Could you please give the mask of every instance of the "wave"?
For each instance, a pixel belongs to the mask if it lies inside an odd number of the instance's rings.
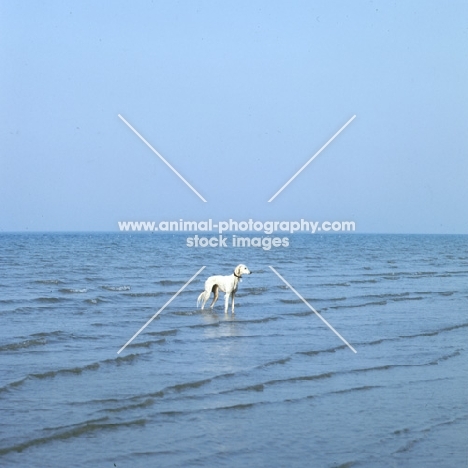
[[[110,419],[106,417],[98,419],[87,421],[77,424],[56,429],[47,429],[47,431],[54,431],[55,433],[51,435],[32,439],[6,447],[0,448],[0,455],[4,455],[13,452],[20,452],[30,447],[42,445],[59,440],[66,440],[71,438],[78,437],[94,432],[105,430],[114,430],[123,427],[144,426],[148,420],[142,418],[134,420],[118,422],[106,422]]]
[[[444,327],[440,329],[432,331],[417,333],[419,334],[407,335],[402,335],[398,338],[405,338],[403,339],[411,338],[415,338],[425,336],[434,336],[439,334],[442,333],[453,331],[461,328],[465,328],[468,327],[468,322],[465,322],[465,323],[453,325],[452,326]]]
[[[399,435],[410,432],[410,429],[408,428],[404,428],[402,429],[401,429],[393,431],[394,436],[395,435]]]
[[[94,305],[109,302],[99,297],[95,297],[97,298],[87,299],[85,301],[86,303]]]
[[[187,328],[197,328],[214,327],[219,327],[220,323],[221,322],[215,322],[211,323],[205,323],[192,325],[188,325]]]
[[[143,398],[154,397],[162,397],[168,393],[181,393],[187,390],[199,388],[209,384],[216,380],[220,380],[233,377],[237,375],[237,373],[229,372],[230,373],[221,374],[205,379],[172,385],[158,391],[141,395],[136,396],[131,398],[131,400],[139,400]]]
[[[66,288],[63,288],[59,289],[59,292],[64,293],[83,293],[87,292],[87,290],[86,288],[80,289]]]
[[[184,285],[186,281],[178,280],[161,280],[153,282],[162,286],[183,285]]]
[[[117,401],[120,402],[124,400],[129,401],[138,401],[147,398],[160,398],[164,397],[168,393],[182,393],[186,390],[203,387],[205,385],[207,385],[216,380],[221,380],[229,378],[234,377],[239,374],[233,372],[226,372],[228,373],[216,375],[210,378],[201,380],[194,380],[196,381],[172,385],[157,391],[134,396],[124,399],[114,400],[116,399],[101,400],[97,400],[94,402],[99,403],[113,402]]]
[[[23,378],[9,383],[0,388],[0,394],[4,392],[6,392],[17,387],[21,386],[27,380],[27,376]]]
[[[424,363],[408,364],[390,364],[340,371],[336,371],[309,375],[295,376],[282,379],[276,379],[260,383],[265,386],[292,382],[317,380],[326,379],[339,375],[345,375],[390,370],[395,368],[410,367],[420,367],[437,365],[439,363],[458,356],[461,354],[461,350],[458,350],[453,353],[441,356],[438,358]],[[300,354],[311,354],[313,353],[301,352]],[[327,352],[330,350],[325,350],[321,352]],[[338,348],[343,348],[346,346],[341,346]]]
[[[209,411],[215,411],[238,410],[242,410],[250,408],[260,404],[265,404],[262,402],[257,402],[255,403],[241,403],[233,405],[225,406],[220,406],[211,408],[207,408],[195,410],[175,410],[163,411],[158,414],[168,416],[173,416],[184,415],[192,413],[204,412]]]
[[[368,279],[364,280],[350,280],[350,283],[355,284],[373,283],[377,283],[379,281],[376,279]],[[388,278],[383,277],[386,279]]]
[[[336,465],[336,468],[350,468],[358,464],[360,462],[354,461],[349,461],[338,465]]]
[[[354,296],[355,299],[387,299],[404,298],[410,296],[410,292],[404,292],[402,293],[389,293],[373,294],[369,294],[357,296]],[[423,293],[415,293],[418,294],[425,294]]]
[[[441,357],[434,360],[429,363],[429,365],[437,365],[441,362],[448,360],[454,357],[456,357],[460,355],[462,350],[456,350],[456,351],[452,353]]]
[[[133,354],[129,354],[125,356],[119,356],[115,358],[112,358],[101,361],[101,364],[114,364],[118,366],[124,363],[127,363],[132,362],[138,359],[144,355],[145,354],[139,353],[135,354],[134,352]]]
[[[25,315],[33,313],[37,313],[37,306],[25,306],[23,307],[17,307],[14,309],[10,309],[0,310],[0,316],[5,316],[11,314],[25,314]]]
[[[64,302],[66,299],[62,297],[37,297],[39,298],[35,298],[34,301],[42,303],[57,303]]]
[[[29,377],[39,379],[44,379],[56,377],[58,375],[73,374],[78,375],[85,371],[90,370],[98,370],[100,366],[98,362],[83,366],[79,366],[71,368],[66,368],[55,370],[53,370],[41,373],[32,373],[27,376]]]
[[[309,381],[316,380],[327,379],[332,377],[337,374],[341,373],[343,372],[326,372],[326,373],[310,375],[306,375],[289,377],[284,379],[276,379],[268,381],[263,383],[263,385],[272,385],[289,382]],[[354,371],[344,371],[351,373]]]
[[[198,388],[205,385],[210,383],[213,380],[210,378],[208,379],[204,379],[202,380],[178,384],[168,387],[164,389],[164,392],[181,392],[187,389],[196,388]]]
[[[437,330],[417,333],[412,335],[403,335],[387,338],[382,338],[375,340],[356,343],[356,346],[372,346],[381,344],[385,342],[390,342],[408,339],[431,336],[435,336],[442,333],[445,333],[459,329],[468,327],[468,323],[463,323],[455,325],[442,328]],[[323,353],[335,352],[339,350],[347,348],[346,344],[335,347],[322,350],[301,351],[296,353],[311,356]]]
[[[436,272],[423,272],[391,271],[393,272],[387,271],[388,272],[374,273],[362,273],[362,276],[366,277],[370,277],[373,279],[365,280],[350,280],[350,283],[358,284],[361,283],[376,283],[381,280],[399,280],[404,278],[411,279],[418,279],[430,277],[435,277],[441,275]]]
[[[91,404],[94,404],[99,406],[109,404],[123,404],[126,406],[125,402],[132,402],[136,401],[139,406],[143,401],[153,400],[156,398],[161,398],[165,395],[163,391],[159,390],[159,391],[154,392],[143,395],[138,395],[122,398],[109,398],[69,402],[68,404],[74,406],[87,406]],[[104,408],[97,411],[111,411],[115,408],[108,409]],[[136,403],[131,403],[127,405],[132,407]],[[150,406],[149,402],[146,406]],[[122,406],[118,408],[125,408]]]
[[[296,299],[279,299],[280,302],[287,304],[301,304],[304,302],[300,299],[298,298]]]
[[[364,298],[372,298],[381,299],[383,300],[365,302],[356,304],[350,304],[330,305],[326,308],[322,308],[322,311],[329,309],[356,308],[372,306],[379,306],[386,305],[390,301],[400,302],[401,301],[407,301],[422,300],[425,298],[421,296],[409,296],[409,292],[400,294],[383,294],[379,295],[357,296],[355,297]],[[315,303],[324,301],[332,303],[348,300],[352,300],[354,298],[340,297],[335,298],[325,299],[305,299],[311,303]],[[297,299],[280,299],[279,301],[286,304],[301,304],[303,300]],[[295,316],[310,315],[310,312],[305,312],[289,314]]]
[[[355,392],[371,390],[379,388],[383,388],[382,386],[378,385],[366,385],[364,386],[356,387],[340,390],[330,392],[329,394],[342,394]]]
[[[301,317],[308,316],[314,314],[314,312],[310,310],[306,310],[304,311],[295,313],[291,313],[287,314],[288,316]],[[326,308],[322,308],[321,310],[322,312],[328,309]]]
[[[64,335],[68,336],[69,334],[61,330],[53,330],[55,331],[47,332],[40,332],[31,334],[30,336],[39,337],[52,337]]]
[[[345,345],[342,345],[322,350],[301,351],[300,352],[295,353],[298,354],[310,356],[313,356],[324,353],[333,353],[339,350],[341,350],[347,348],[347,346]]]
[[[155,402],[154,398],[148,398],[143,401],[139,403],[135,403],[126,405],[120,407],[110,408],[99,410],[101,412],[109,412],[113,413],[136,409],[145,408],[152,406]]]
[[[280,365],[285,364],[291,360],[291,356],[289,356],[284,358],[268,362],[257,367],[262,368],[269,367],[275,365]]]
[[[0,346],[0,352],[7,351],[12,351],[20,349],[25,349],[31,347],[42,345],[46,344],[48,342],[43,338],[35,338],[37,339],[33,339],[25,340],[20,342],[12,343]]]
[[[362,373],[376,371],[384,370],[388,370],[396,368],[407,367],[421,367],[437,365],[439,363],[460,355],[460,351],[459,350],[455,352],[448,355],[445,355],[431,361],[425,363],[409,364],[390,364],[365,368],[355,369],[351,371],[336,372],[341,374],[354,373]]]
[[[242,410],[250,408],[260,403],[243,403],[245,404],[240,403],[242,404],[237,404],[229,406],[223,406],[214,408],[214,410],[218,411],[219,410]]]
[[[243,324],[248,324],[267,323],[267,322],[279,320],[282,317],[276,316],[269,316],[271,317],[266,317],[258,319],[254,319],[238,320],[235,322]]]
[[[317,286],[333,287],[338,286],[342,287],[346,287],[350,286],[350,282],[340,282],[336,283],[326,283],[320,284]]]
[[[394,452],[396,454],[400,453],[404,453],[412,449],[414,446],[415,445],[424,439],[424,436],[419,436],[421,437],[413,438],[413,439],[409,441],[404,445]]]
[[[396,302],[401,301],[421,300],[425,299],[421,296],[417,296],[413,297],[397,298],[391,299]]]
[[[175,335],[179,332],[178,331],[177,329],[171,329],[170,330],[156,331],[144,333],[147,335],[156,336],[170,336]]]
[[[239,391],[248,391],[263,392],[264,390],[264,385],[262,384],[255,384],[257,385],[252,385],[250,386],[238,389],[235,390]]]
[[[83,334],[83,335],[75,333],[66,332],[61,330],[56,330],[49,332],[40,332],[29,335],[35,339],[44,339],[44,344],[54,339],[63,340],[68,340],[72,339],[74,340],[78,339],[89,340],[98,340],[101,338],[93,334]]]
[[[178,307],[178,310],[168,312],[168,314],[178,316],[191,316],[201,314],[205,311],[201,311],[195,310],[192,308],[191,307],[184,311],[185,310],[181,310],[182,308],[183,307]]]
[[[371,372],[387,371],[395,368],[428,366],[451,358],[460,355],[460,349],[453,353],[441,356],[433,361],[413,364],[391,364],[315,374],[294,376],[282,379],[274,379],[249,385],[244,387],[237,387],[213,393],[217,395],[236,392],[263,392],[267,386],[305,381],[314,381],[331,378],[341,375],[348,375]],[[209,385],[216,380],[234,377],[239,377],[244,371],[232,373],[222,374],[205,379],[187,382],[170,386],[156,392],[131,397],[123,400],[111,399],[98,401],[99,404],[107,403],[118,404],[118,406],[102,411],[119,412],[154,405],[154,397],[162,398],[168,393],[180,394],[189,390],[187,395],[175,396],[170,398],[205,398],[209,395],[205,391],[199,396],[189,391]],[[158,414],[169,416],[204,411],[211,411],[247,408],[254,405],[269,403],[261,401],[243,404],[193,410],[173,411],[165,411]],[[310,395],[304,398],[314,398],[327,395],[360,392],[381,388],[381,385],[363,385],[329,392],[319,395]],[[292,357],[288,357],[264,364],[267,365],[286,364]],[[252,371],[263,366],[256,366]],[[288,399],[287,401],[296,401]]]
[[[331,306],[327,307],[330,309],[353,308],[367,307],[369,306],[386,305],[387,303],[386,299],[381,301],[373,301],[360,304],[347,304],[343,305]]]
[[[265,382],[264,385],[271,385],[280,383],[310,380],[317,380],[326,378],[330,378],[336,375],[343,375],[387,370],[404,367],[418,367],[431,366],[460,355],[460,350],[450,354],[442,356],[434,360],[425,363],[409,364],[390,364],[377,366],[340,371],[330,372],[320,374],[301,376],[297,376],[284,379],[278,379]]]
[[[416,444],[420,442],[426,438],[426,434],[439,427],[444,426],[455,424],[461,421],[465,421],[468,417],[468,413],[448,420],[436,423],[431,426],[419,430],[417,435],[407,442],[393,453],[404,453],[412,449]],[[394,431],[394,435],[407,434],[412,432],[407,428],[402,429]]]
[[[442,426],[449,426],[468,419],[468,413],[448,420],[435,423],[431,426],[425,428],[418,431],[420,435],[415,436],[414,438],[410,440],[404,445],[393,453],[403,453],[407,452],[413,448],[417,443],[427,438],[427,433]],[[399,431],[395,431],[394,434],[405,434],[411,432],[407,427]]]
[[[367,277],[374,277],[381,278],[385,276],[388,276],[389,272],[381,272],[379,273],[362,273],[362,276]],[[414,274],[414,272],[402,271],[400,271],[396,274],[399,275],[406,275],[406,276]],[[395,275],[394,271],[393,273],[392,271],[392,276]]]
[[[31,379],[35,379],[39,380],[50,379],[64,375],[80,375],[84,372],[97,370],[103,365],[108,365],[110,364],[119,366],[126,363],[130,363],[144,355],[139,353],[137,354],[130,354],[126,356],[113,358],[81,366],[60,369],[37,373],[31,373],[16,381],[10,383],[0,388],[0,393],[7,391],[20,386]]]
[[[339,302],[347,300],[349,300],[349,298],[345,296],[341,296],[339,297],[319,298],[309,298],[305,297],[305,300],[309,302],[309,303],[326,302]],[[303,302],[302,300],[298,299],[298,302]],[[287,301],[282,301],[285,302]]]
[[[339,296],[341,297],[333,297],[324,299],[320,298],[306,298],[304,299],[310,303],[323,302],[337,302],[347,300],[348,298],[344,296]],[[303,301],[302,300],[298,298],[294,299],[290,298],[292,299],[279,299],[280,302],[287,304],[296,304],[303,303]]]
[[[141,292],[139,293],[124,293],[125,296],[134,297],[158,297],[163,296],[168,294],[164,292]]]
[[[0,299],[0,304],[12,304],[16,302],[18,301],[14,299],[13,299]]]
[[[101,288],[110,291],[127,291],[131,289],[131,287],[129,286],[123,285],[125,286],[113,286],[105,285]]]
[[[164,344],[166,341],[165,337],[157,340],[151,340],[143,342],[137,343],[133,343],[127,346],[130,348],[136,348],[141,347],[148,348],[155,344]]]
[[[34,283],[39,284],[62,284],[64,283],[60,280],[56,279],[38,279],[40,280],[35,280]]]
[[[247,287],[249,288],[244,288],[243,287],[242,292],[236,293],[236,298],[238,297],[242,297],[254,295],[261,295],[269,291],[270,287]]]

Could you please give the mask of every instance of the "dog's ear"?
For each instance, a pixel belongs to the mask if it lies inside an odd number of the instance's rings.
[[[239,265],[235,268],[234,273],[237,276],[241,276],[241,266],[243,265]]]

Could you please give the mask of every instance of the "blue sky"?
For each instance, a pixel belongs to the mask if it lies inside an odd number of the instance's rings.
[[[0,231],[117,231],[117,221],[229,219],[290,220],[304,218],[315,221],[354,220],[358,232],[423,233],[468,233],[468,136],[467,2],[300,1],[290,2],[129,1],[99,2],[83,1],[7,2],[0,3],[0,120]],[[206,198],[204,204],[121,122],[120,113]],[[267,200],[354,114],[358,117],[270,204]]]

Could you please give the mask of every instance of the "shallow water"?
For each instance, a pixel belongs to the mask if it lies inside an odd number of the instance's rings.
[[[183,235],[119,234],[0,234],[0,313],[2,328],[0,344],[1,466],[133,466],[191,466],[444,467],[465,466],[468,462],[468,369],[467,348],[468,318],[468,236],[291,235],[289,247],[265,251],[259,248],[187,249]],[[236,316],[224,315],[222,296],[213,311],[196,310],[196,300],[208,275],[227,274],[241,261],[254,272],[243,279],[236,297]],[[206,268],[119,356],[117,352],[204,264]],[[270,264],[358,351],[356,355],[269,269]]]

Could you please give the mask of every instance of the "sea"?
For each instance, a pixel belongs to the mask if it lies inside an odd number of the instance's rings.
[[[188,247],[185,234],[119,233],[0,233],[0,467],[372,467],[468,467],[468,235],[290,234],[288,247]],[[196,303],[208,275],[229,274],[242,262],[253,272],[243,277],[236,295],[235,314],[225,314],[223,294],[213,310],[198,310]]]

